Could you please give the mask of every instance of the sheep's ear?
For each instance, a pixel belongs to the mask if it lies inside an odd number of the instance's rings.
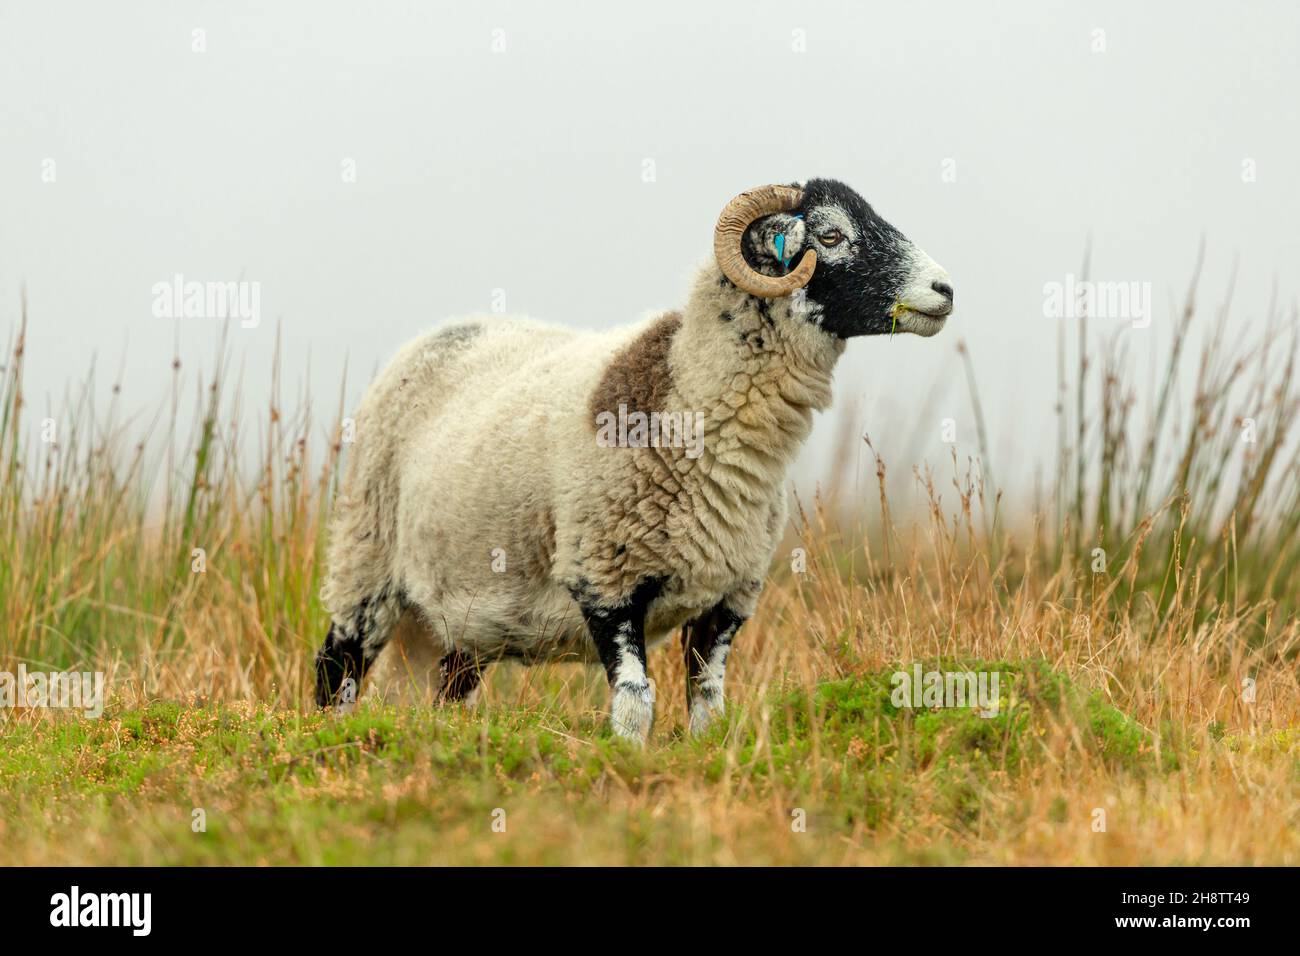
[[[807,230],[802,216],[783,213],[775,213],[756,220],[746,232],[746,251],[751,262],[767,274],[782,274],[805,247],[807,240]]]

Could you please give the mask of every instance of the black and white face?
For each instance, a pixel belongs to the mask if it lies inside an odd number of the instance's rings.
[[[816,178],[798,186],[805,191],[802,205],[792,212],[769,215],[756,220],[747,230],[742,248],[750,265],[764,275],[781,276],[796,264],[807,248],[817,255],[816,269],[802,296],[807,319],[839,338],[906,331],[928,337],[940,331],[953,308],[953,288],[947,272],[885,220],[857,193],[839,181]]]

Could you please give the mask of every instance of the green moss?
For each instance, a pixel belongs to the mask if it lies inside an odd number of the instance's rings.
[[[939,660],[922,663],[922,672],[967,672],[986,676],[988,691],[992,691],[992,674],[998,674],[996,712],[987,717],[974,706],[915,707],[893,678],[899,672],[913,673],[911,666],[817,685],[811,696],[799,690],[786,695],[782,703],[789,719],[773,721],[773,741],[793,760],[805,755],[815,735],[823,746],[841,750],[859,763],[890,763],[918,768],[975,764],[993,766],[1013,772],[1037,758],[1042,749],[1042,738],[1058,727],[1075,727],[1081,747],[1118,767],[1137,771],[1154,768],[1155,737],[1096,693],[1084,693],[1064,676],[1039,663]]]

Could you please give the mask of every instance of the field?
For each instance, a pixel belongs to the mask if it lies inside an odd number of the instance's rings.
[[[613,739],[603,724],[604,676],[572,666],[494,667],[478,707],[397,710],[364,704],[350,716],[320,715],[310,705],[311,658],[327,627],[318,599],[325,518],[343,453],[338,411],[318,422],[303,399],[294,410],[274,401],[255,444],[223,364],[202,384],[199,420],[180,421],[190,382],[175,368],[174,400],[149,425],[144,443],[92,385],[59,414],[57,440],[43,443],[23,399],[23,331],[15,332],[0,384],[0,669],[104,671],[110,696],[98,720],[41,708],[0,710],[0,864],[541,864],[1300,864],[1300,626],[1300,467],[1288,428],[1297,411],[1292,326],[1230,344],[1189,298],[1148,403],[1135,403],[1139,387],[1118,343],[1062,342],[1062,375],[1052,488],[1014,503],[994,491],[989,456],[919,468],[914,478],[928,509],[892,514],[884,460],[865,511],[835,488],[800,504],[756,616],[743,630],[730,668],[728,718],[704,740],[687,736],[678,645],[651,655],[660,716],[644,752]],[[999,676],[998,713],[898,701],[894,674],[915,669]]]

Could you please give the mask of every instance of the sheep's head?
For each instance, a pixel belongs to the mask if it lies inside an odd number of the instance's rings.
[[[765,186],[739,195],[722,211],[715,234],[715,254],[724,275],[740,289],[760,297],[800,296],[803,315],[827,332],[842,338],[899,331],[928,336],[940,331],[953,308],[953,291],[948,273],[880,216],[860,195],[838,181],[816,178],[798,186]]]

